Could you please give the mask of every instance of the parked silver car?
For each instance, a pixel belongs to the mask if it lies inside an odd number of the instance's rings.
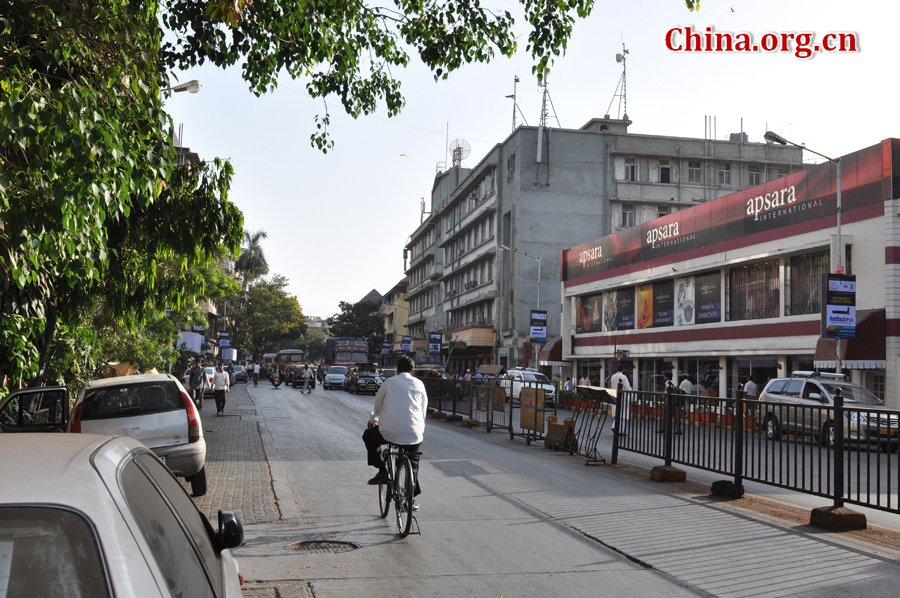
[[[845,405],[849,408],[845,428],[845,438],[863,444],[877,444],[884,450],[897,451],[900,438],[898,434],[898,415],[887,410],[883,402],[862,386],[848,382],[843,375],[803,371],[797,371],[789,378],[777,378],[770,380],[759,396],[760,404],[759,418],[768,439],[779,440],[784,433],[792,433],[809,435],[815,438],[824,446],[830,447],[834,445],[834,411],[827,408],[834,405],[835,391],[840,387]],[[871,411],[859,408],[872,407]]]
[[[79,392],[66,431],[77,433],[120,434],[134,437],[150,448],[175,475],[186,478],[190,482],[194,496],[201,496],[206,493],[207,483],[205,466],[206,446],[198,410],[178,379],[166,374],[127,376],[91,381]]]
[[[81,434],[0,434],[0,479],[5,480],[0,486],[0,596],[64,596],[168,598],[174,596],[240,598],[242,581],[237,563],[229,550],[243,544],[243,528],[234,512],[218,512],[218,531],[213,528],[168,469],[140,442],[130,437]]]

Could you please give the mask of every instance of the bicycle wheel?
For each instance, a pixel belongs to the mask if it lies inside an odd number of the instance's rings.
[[[411,464],[407,456],[402,455],[397,458],[396,470],[394,479],[396,486],[395,494],[394,498],[395,502],[398,534],[401,538],[405,538],[409,534],[412,524],[412,512],[414,485]]]
[[[386,518],[390,510],[390,502],[392,498],[391,493],[391,484],[389,480],[388,482],[379,484],[378,489],[380,514],[381,518]]]

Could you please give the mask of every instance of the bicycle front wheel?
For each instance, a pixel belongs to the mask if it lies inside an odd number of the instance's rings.
[[[405,538],[411,531],[412,522],[414,482],[412,475],[412,468],[409,458],[402,454],[397,460],[397,465],[395,475],[396,493],[394,498],[395,502],[398,534],[401,538]]]
[[[386,483],[382,483],[378,486],[380,514],[381,518],[386,518],[390,511],[391,493],[391,488],[390,481]]]

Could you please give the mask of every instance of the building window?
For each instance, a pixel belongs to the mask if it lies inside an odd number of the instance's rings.
[[[659,206],[658,209],[658,217],[663,217],[670,214],[670,210],[669,206]]]
[[[730,164],[726,163],[720,163],[718,166],[718,185],[729,185],[729,187],[731,183],[730,170]]]
[[[779,262],[777,260],[733,268],[728,271],[727,296],[728,303],[727,310],[728,320],[732,321],[771,318],[779,317],[780,288],[779,279]]]
[[[620,226],[623,230],[634,226],[634,204],[622,204],[622,214]]]
[[[637,181],[637,168],[636,163],[634,158],[625,158],[625,169],[624,180],[629,181]]]
[[[755,165],[751,165],[749,168],[749,175],[748,182],[749,186],[755,186],[761,184],[761,171],[759,166]]]
[[[785,167],[779,167],[778,170],[778,177],[781,177],[786,176],[790,173],[790,169]]]
[[[885,374],[874,373],[873,376],[873,385],[872,392],[880,399],[884,402],[885,396],[885,392],[886,378]]]
[[[830,256],[828,251],[794,256],[785,262],[785,286],[786,298],[785,315],[819,314],[821,310],[821,275],[830,272]]]
[[[689,164],[689,183],[695,183],[699,184],[702,182],[701,175],[701,166],[700,162],[691,161]]]
[[[670,163],[668,159],[659,159],[659,171],[660,183],[672,183],[671,172],[671,168]]]
[[[516,156],[517,155],[513,154],[507,158],[507,180],[511,182],[515,172]]]

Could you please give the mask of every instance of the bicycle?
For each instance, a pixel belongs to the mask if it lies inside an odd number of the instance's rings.
[[[385,519],[390,511],[391,501],[394,500],[398,534],[400,538],[404,538],[411,533],[413,521],[416,521],[416,534],[420,533],[413,510],[415,482],[410,455],[421,455],[421,452],[404,452],[396,445],[389,443],[382,451],[381,456],[385,463],[388,481],[378,485],[380,516]]]

